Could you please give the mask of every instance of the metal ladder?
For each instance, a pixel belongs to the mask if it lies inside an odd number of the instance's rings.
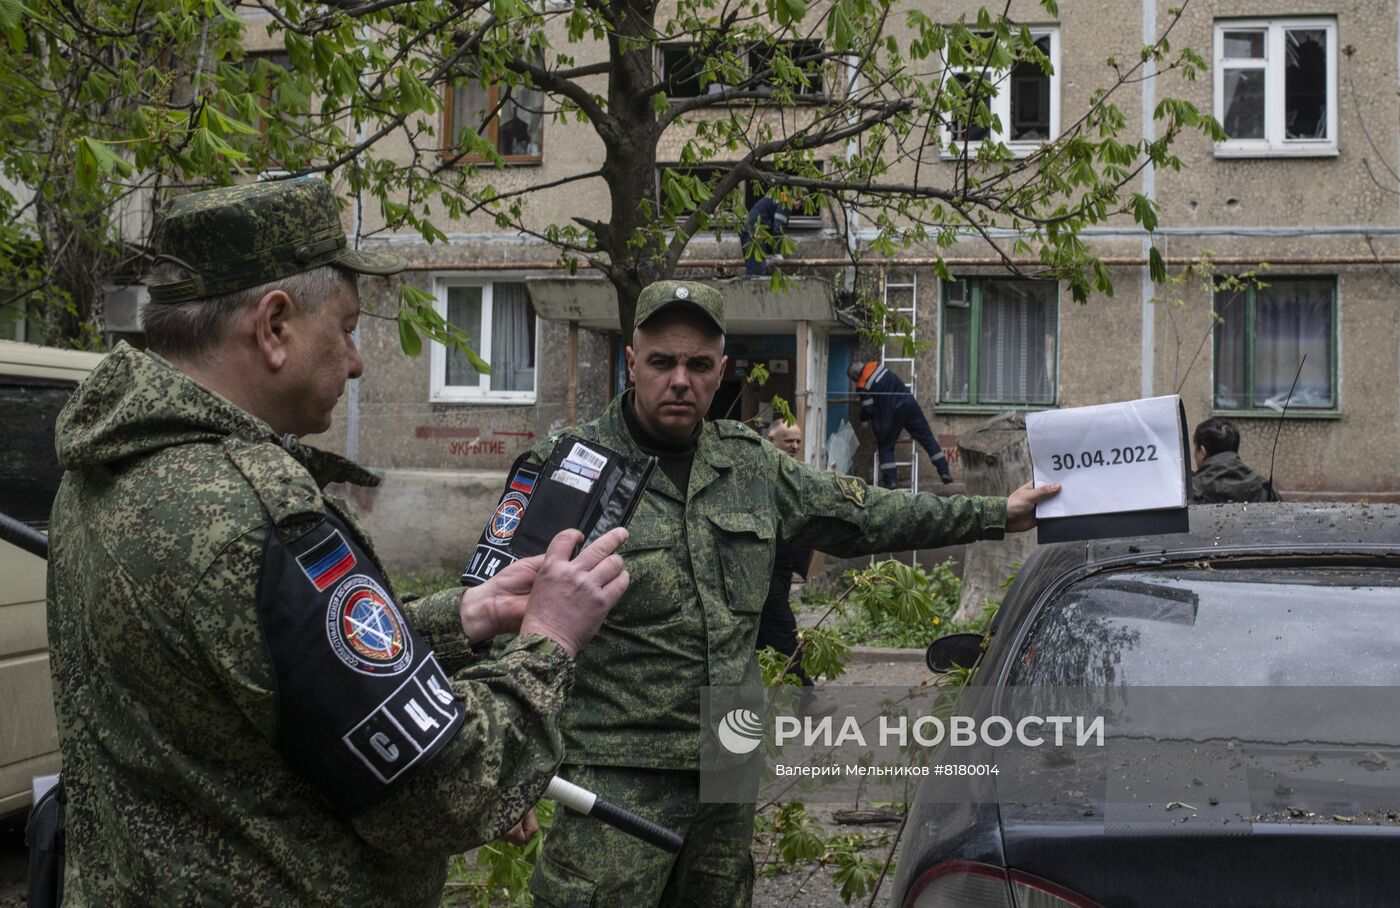
[[[886,311],[882,326],[886,339],[880,350],[880,363],[902,379],[917,401],[917,369],[915,357],[904,354],[903,334],[890,336],[890,316],[908,321],[910,343],[917,341],[916,301],[917,297],[917,273],[911,271],[906,274],[896,273],[893,281],[887,269],[882,268],[880,273],[881,295]],[[917,493],[919,487],[919,463],[918,448],[907,434],[897,442],[897,450],[902,450],[904,445],[909,445],[909,460],[896,460],[897,488]],[[873,457],[872,486],[880,484],[880,458],[877,450]]]

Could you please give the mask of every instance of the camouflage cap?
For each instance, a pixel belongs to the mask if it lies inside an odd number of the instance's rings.
[[[317,177],[218,188],[174,198],[157,214],[151,245],[156,261],[168,261],[189,271],[190,279],[150,287],[151,301],[164,304],[181,303],[225,294],[330,265],[361,274],[388,275],[404,270],[405,264],[398,256],[349,249],[331,186]]]
[[[713,322],[722,334],[726,328],[723,296],[715,287],[699,282],[666,280],[652,283],[643,289],[638,299],[633,325],[640,327],[658,312],[678,306],[696,309]]]

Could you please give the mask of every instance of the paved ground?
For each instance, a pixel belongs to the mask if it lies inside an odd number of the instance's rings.
[[[840,887],[833,879],[834,868],[811,862],[794,873],[764,877],[762,865],[754,896],[754,908],[843,908],[846,904],[839,896]],[[863,656],[850,664],[846,673],[840,680],[842,684],[866,686],[899,687],[919,684],[930,676],[920,653],[917,660],[887,661]],[[883,864],[888,856],[898,825],[842,825],[835,822],[832,815],[836,811],[857,805],[814,805],[809,805],[809,814],[819,823],[825,835],[859,833],[872,843],[862,853]],[[875,904],[883,906],[890,902],[887,883],[879,893]],[[755,860],[763,863],[766,853],[761,844],[755,851]],[[869,894],[850,903],[863,906],[869,903]]]

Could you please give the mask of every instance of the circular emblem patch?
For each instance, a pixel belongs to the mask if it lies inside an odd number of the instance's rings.
[[[682,286],[676,288],[674,292],[675,298],[683,300],[689,298],[689,288]]]
[[[527,500],[523,494],[512,491],[505,496],[499,504],[487,526],[488,541],[496,545],[507,545],[517,530],[526,508]]]
[[[405,621],[390,596],[373,578],[357,573],[343,581],[333,593],[327,612],[326,625],[328,639],[337,656],[351,668],[365,675],[394,675],[408,668],[412,660],[412,643]]]

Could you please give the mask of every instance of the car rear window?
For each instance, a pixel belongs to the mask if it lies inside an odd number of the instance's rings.
[[[76,386],[76,382],[0,375],[0,424],[4,429],[0,434],[0,511],[39,529],[47,529],[51,507],[62,475],[55,448],[54,428],[58,415]]]
[[[1041,606],[1009,672],[1008,684],[1083,687],[1107,685],[1163,686],[1400,685],[1400,570],[1383,567],[1337,567],[1291,562],[1274,567],[1196,567],[1100,574],[1071,585]]]

